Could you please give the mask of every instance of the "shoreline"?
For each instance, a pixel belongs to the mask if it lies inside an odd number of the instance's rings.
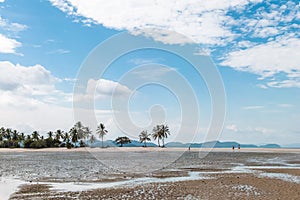
[[[163,152],[181,152],[179,151],[186,152],[190,151],[186,148],[182,148],[170,147],[166,148],[152,147],[146,147],[148,148],[140,147],[117,147],[99,148],[101,147],[94,148],[86,147],[82,147],[80,148],[73,148],[69,149],[65,148],[43,148],[39,149],[17,148],[0,148],[0,153],[3,152],[59,152],[147,152],[151,151],[156,152],[162,151]],[[262,153],[300,153],[300,147],[299,149],[295,148],[245,148],[233,150],[230,148],[191,148],[190,152],[228,152],[237,153],[241,152]]]

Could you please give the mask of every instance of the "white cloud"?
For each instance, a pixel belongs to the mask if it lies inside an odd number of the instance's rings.
[[[0,64],[0,89],[4,91],[13,91],[19,94],[38,95],[42,95],[49,94],[49,92],[54,92],[55,88],[54,84],[57,79],[53,76],[50,71],[46,70],[43,66],[39,65],[32,66],[26,67],[19,65],[20,64],[15,65],[7,61],[2,61]]]
[[[289,108],[295,106],[291,104],[278,104],[279,107],[285,108]]]
[[[51,51],[47,52],[47,54],[65,54],[70,53],[70,51],[65,49],[58,49]]]
[[[11,53],[16,54],[16,48],[20,47],[21,45],[21,43],[13,39],[9,38],[5,36],[0,33],[0,53]]]
[[[255,110],[264,108],[264,106],[246,106],[242,108],[245,110]]]
[[[226,56],[224,60],[221,64],[224,66],[228,66],[240,71],[243,71],[253,73],[259,75],[261,79],[273,77],[281,73],[285,74],[284,80],[269,82],[267,86],[274,87],[298,87],[300,83],[300,63],[300,39],[293,37],[278,37],[275,41],[271,41],[264,44],[255,45],[244,50],[239,50],[231,52]]]
[[[27,29],[28,27],[25,25],[18,23],[12,22],[12,24],[9,20],[2,18],[0,15],[0,26],[1,28],[10,32],[14,32],[15,33],[23,31]]]
[[[225,128],[230,131],[237,132],[238,130],[237,125],[233,124],[229,124],[231,125],[227,125]]]
[[[167,74],[172,72],[176,72],[176,69],[171,67],[167,67],[155,66],[154,64],[152,68],[148,67],[136,68],[133,72],[132,70],[132,74],[138,78],[149,80],[159,80],[163,76]]]
[[[137,58],[129,60],[129,62],[134,64],[137,65],[142,65],[144,64],[155,63],[159,61],[155,59],[146,59],[140,58]]]
[[[6,0],[0,0],[0,3],[2,3]]]
[[[198,43],[207,44],[223,44],[227,40],[231,40],[232,34],[230,30],[224,25],[232,18],[226,15],[227,10],[232,9],[237,10],[242,8],[251,2],[256,3],[262,1],[240,0],[233,1],[227,0],[193,1],[194,0],[182,1],[174,1],[170,0],[166,1],[144,1],[134,0],[124,1],[114,0],[110,1],[100,0],[89,1],[67,0],[51,0],[52,4],[60,9],[70,15],[83,17],[91,22],[97,23],[109,28],[113,28],[119,30],[127,30],[136,33],[143,33],[152,36],[157,40],[169,43],[178,43],[178,39],[183,42],[186,42],[186,39],[182,41],[183,37],[174,36],[173,31],[187,36]],[[163,33],[152,30],[155,29],[166,29]],[[144,29],[149,29],[145,33]]]
[[[71,99],[71,94],[65,93],[57,89],[55,85],[58,82],[63,81],[58,78],[53,76],[50,71],[49,71],[40,65],[28,66],[22,66],[18,64],[14,65],[13,63],[6,61],[0,61],[0,91],[6,98],[2,97],[1,101],[2,105],[21,107],[24,105],[24,107],[28,107],[33,106],[34,107],[36,103],[43,102],[58,104],[65,102],[69,102]]]
[[[103,79],[96,80],[94,79],[90,79],[87,84],[85,93],[83,94],[74,94],[74,101],[84,101],[88,99],[105,99],[113,96],[114,94],[114,97],[119,97],[125,95],[129,95],[132,91],[126,86],[114,81]]]

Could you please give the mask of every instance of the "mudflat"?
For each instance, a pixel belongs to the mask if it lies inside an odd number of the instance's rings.
[[[10,195],[10,199],[136,199],[300,199],[300,155],[298,149],[244,149],[233,151],[229,149],[214,149],[210,152],[199,149],[186,150],[178,148],[108,148],[104,149],[98,148],[84,149],[45,149],[35,150],[13,149],[0,149],[0,161],[1,180],[0,184],[11,180],[19,181],[14,185],[15,189]]]

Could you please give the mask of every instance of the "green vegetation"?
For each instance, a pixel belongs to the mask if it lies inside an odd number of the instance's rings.
[[[131,141],[128,137],[124,136],[122,137],[118,137],[115,141],[116,143],[120,145],[120,147],[123,147],[124,143],[125,144],[131,143]]]
[[[142,143],[144,143],[144,147],[147,147],[147,143],[145,142],[150,141],[151,141],[150,134],[148,134],[146,130],[145,130],[141,132],[139,136],[141,144]]]
[[[103,139],[107,132],[109,132],[105,129],[105,125],[102,123],[101,122],[97,128],[96,133],[99,134],[100,139],[101,137],[102,145],[102,149],[104,147],[103,144]]]
[[[32,133],[28,134],[21,133],[16,130],[13,130],[9,128],[0,127],[0,148],[47,148],[60,147],[73,148],[91,146],[97,141],[95,135],[93,135],[89,128],[84,126],[81,122],[77,122],[70,129],[68,132],[63,131],[59,129],[54,132],[52,131],[47,132],[46,136],[40,135],[39,131],[33,131]],[[169,127],[166,125],[158,125],[153,128],[152,135],[153,139],[158,141],[158,146],[160,147],[160,141],[162,141],[162,145],[161,147],[165,147],[164,139],[170,135]],[[101,143],[102,149],[104,146],[104,137],[108,132],[104,124],[100,123],[97,127],[96,134],[98,134],[101,139]],[[147,141],[151,141],[150,134],[149,135],[146,129],[139,134],[139,138],[140,142],[144,144],[143,147],[147,147]],[[124,136],[116,138],[114,142],[122,147],[125,144],[131,143],[130,138]]]

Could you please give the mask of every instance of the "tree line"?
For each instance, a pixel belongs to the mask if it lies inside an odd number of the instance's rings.
[[[16,130],[12,130],[11,128],[0,127],[0,148],[42,148],[65,147],[69,148],[78,147],[84,147],[88,146],[88,140],[91,146],[97,141],[96,136],[92,132],[89,127],[84,126],[79,120],[69,131],[64,131],[59,129],[55,131],[51,131],[47,132],[46,137],[40,135],[38,131],[34,131],[30,134],[21,133]],[[152,129],[152,134],[148,134],[147,130],[142,131],[139,135],[139,139],[143,146],[147,148],[147,142],[151,140],[151,135],[153,140],[157,140],[159,147],[165,147],[164,139],[170,135],[170,131],[168,125],[157,125]],[[96,133],[101,140],[101,146],[104,147],[104,137],[108,132],[104,124],[102,122],[97,126]],[[125,144],[131,143],[131,139],[126,136],[122,136],[115,139],[115,143],[121,147]]]

